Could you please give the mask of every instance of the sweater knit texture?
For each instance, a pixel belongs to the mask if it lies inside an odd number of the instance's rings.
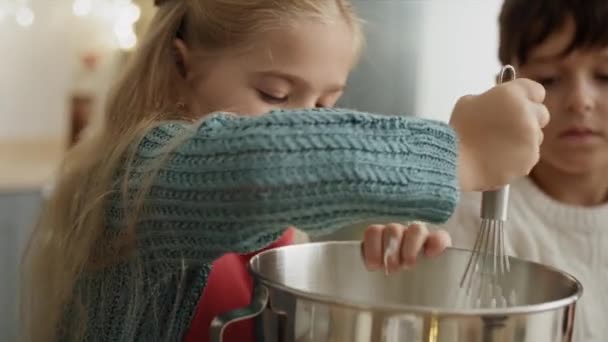
[[[505,226],[505,242],[506,252],[510,255],[555,267],[575,276],[583,285],[583,295],[577,305],[575,320],[573,342],[605,342],[608,337],[608,327],[604,320],[608,313],[608,289],[605,285],[608,281],[608,211],[608,205],[593,207],[575,207],[558,202],[541,191],[531,179],[526,177],[510,185],[509,216]],[[454,246],[468,248],[473,246],[480,222],[479,216],[481,196],[477,193],[462,194],[462,199],[455,213],[445,226],[452,235]],[[552,340],[550,336],[527,336],[527,340],[540,341]],[[544,329],[536,329],[537,332],[551,332],[551,326]]]
[[[135,158],[128,169],[125,162],[118,174],[128,174],[128,192],[133,195],[149,186],[136,222],[137,262],[127,261],[98,273],[88,275],[81,281],[90,285],[85,296],[89,311],[86,339],[98,341],[181,341],[188,328],[209,274],[211,262],[228,252],[246,253],[259,250],[276,240],[288,226],[294,226],[313,236],[333,232],[354,222],[375,220],[379,222],[417,220],[439,223],[446,221],[455,209],[459,194],[456,175],[457,141],[454,132],[447,124],[412,117],[384,116],[339,109],[315,109],[295,111],[275,111],[259,117],[240,117],[229,114],[214,114],[195,124],[168,121],[148,131],[135,147]],[[118,184],[107,208],[107,229],[114,232],[124,230],[136,207],[135,196],[122,196]],[[130,285],[132,279],[138,279],[136,287]]]

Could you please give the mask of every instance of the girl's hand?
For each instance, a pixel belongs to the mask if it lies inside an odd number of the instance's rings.
[[[363,244],[363,256],[366,266],[371,270],[383,270],[386,272],[408,269],[414,266],[416,262],[418,254],[422,251],[425,255],[431,257],[440,255],[444,250],[452,244],[450,236],[445,230],[437,230],[429,231],[424,223],[412,223],[407,226],[401,224],[393,223],[385,225],[371,225],[365,230]],[[384,263],[385,253],[388,250],[386,265]]]
[[[480,95],[462,97],[456,104],[450,122],[459,137],[459,177],[461,189],[465,191],[477,191],[494,190],[519,178],[528,174],[538,161],[540,148],[543,138],[542,128],[548,124],[550,117],[548,110],[543,104],[545,97],[545,90],[542,85],[527,79],[518,79],[497,86]]]

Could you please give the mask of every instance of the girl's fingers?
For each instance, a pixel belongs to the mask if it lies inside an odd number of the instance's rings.
[[[371,269],[376,269],[382,267],[383,234],[384,226],[382,225],[372,225],[367,228],[364,233],[363,250],[363,256],[366,266]]]
[[[426,241],[429,234],[427,227],[423,224],[419,223],[414,223],[409,226],[405,231],[403,236],[401,248],[401,255],[402,263],[405,268],[410,268],[415,264],[418,253],[421,251]]]
[[[371,225],[365,230],[362,251],[366,267],[372,270],[382,269],[387,273],[393,272],[401,268],[407,269],[415,265],[418,256],[422,251],[426,256],[433,257],[438,256],[448,247],[452,245],[451,236],[444,230],[438,230],[430,232],[424,223],[414,223],[406,226],[396,223],[392,223],[387,225]]]
[[[401,262],[399,247],[401,246],[404,232],[407,229],[404,225],[396,223],[391,223],[386,226],[383,231],[383,257],[382,264],[385,270],[385,274],[399,269]]]
[[[452,245],[451,237],[447,231],[443,230],[438,230],[430,233],[424,246],[424,252],[426,256],[433,257],[440,255],[446,248]]]

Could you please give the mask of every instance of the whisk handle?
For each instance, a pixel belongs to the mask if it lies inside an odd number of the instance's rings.
[[[509,193],[509,185],[504,186],[504,187],[494,191],[487,191],[482,193],[481,216],[482,219],[498,220],[505,221],[507,217],[507,213]],[[516,73],[515,68],[511,65],[506,65],[502,67],[498,82],[500,84],[514,80],[516,77]]]
[[[482,193],[481,212],[481,219],[489,219],[505,221],[507,219],[507,215],[509,192],[509,184],[499,189],[491,191],[486,191]]]

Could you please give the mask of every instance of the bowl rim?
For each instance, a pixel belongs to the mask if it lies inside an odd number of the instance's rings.
[[[415,305],[388,304],[374,305],[360,301],[348,300],[327,295],[313,293],[275,282],[254,269],[254,264],[266,255],[276,253],[280,250],[299,248],[305,248],[311,245],[315,246],[322,245],[351,245],[362,244],[357,241],[323,241],[291,245],[268,249],[259,253],[250,259],[248,268],[254,279],[270,289],[279,290],[308,301],[357,310],[379,312],[395,316],[412,314],[433,315],[444,317],[457,316],[472,316],[495,317],[532,314],[557,310],[575,304],[583,294],[583,284],[571,274],[555,267],[511,256],[508,258],[521,262],[534,265],[551,272],[560,274],[576,286],[576,291],[570,296],[556,300],[542,303],[522,306],[514,306],[505,308],[455,309]],[[447,247],[451,250],[470,252],[467,248]]]

